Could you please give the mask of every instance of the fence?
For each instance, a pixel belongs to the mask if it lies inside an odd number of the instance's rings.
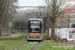
[[[70,33],[68,28],[56,29],[55,27],[55,35],[60,38],[62,39],[67,38],[67,40],[75,40],[75,33]],[[49,30],[49,36],[51,36],[51,27]],[[71,37],[70,38],[70,36],[71,36]]]

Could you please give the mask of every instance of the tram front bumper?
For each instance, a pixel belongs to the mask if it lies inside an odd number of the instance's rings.
[[[28,36],[27,40],[43,40],[43,37],[42,36],[38,37],[30,37]]]

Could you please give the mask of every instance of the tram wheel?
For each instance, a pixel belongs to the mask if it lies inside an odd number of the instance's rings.
[[[40,43],[42,41],[37,41]]]
[[[28,42],[30,42],[29,39]]]
[[[32,40],[31,42],[33,42]]]

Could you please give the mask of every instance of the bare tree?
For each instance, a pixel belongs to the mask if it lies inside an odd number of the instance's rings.
[[[7,1],[8,0],[0,0],[0,35],[1,37],[1,33],[2,23],[2,15],[5,9],[5,8]]]
[[[63,10],[67,9],[67,6],[69,5],[66,4],[67,0],[46,0],[47,5],[49,10],[48,9],[49,13],[48,16],[48,20],[51,20],[48,22],[51,22],[47,24],[50,26],[51,30],[51,37],[54,37],[55,33],[54,35],[55,31],[55,25],[56,21],[55,21],[58,16],[59,18],[59,16],[62,12]],[[49,26],[48,29],[49,31]],[[62,9],[63,8],[65,9]]]
[[[15,11],[15,8],[12,6],[16,5],[13,3],[17,1],[18,0],[0,0],[0,35],[1,37],[2,25],[3,27],[9,25],[6,23],[10,22],[8,21],[12,19],[13,15]],[[12,11],[13,13],[13,14],[11,13]],[[9,5],[9,6],[8,7],[8,5]],[[5,26],[3,26],[3,25],[4,25]]]

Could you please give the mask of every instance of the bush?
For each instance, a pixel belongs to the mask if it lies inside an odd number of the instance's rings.
[[[51,39],[53,38],[50,37],[46,38],[46,40],[53,40]]]
[[[63,42],[67,41],[69,41],[65,38],[60,40]]]
[[[52,38],[47,35],[44,35],[44,40],[52,40]]]
[[[62,39],[59,37],[55,35],[53,39],[54,40],[57,42],[64,42],[68,40],[66,39]]]
[[[13,29],[12,28],[11,33],[19,33],[17,30]]]
[[[6,31],[2,31],[1,33],[8,33]]]
[[[24,35],[20,36],[20,38],[27,38],[27,34],[22,34]]]

